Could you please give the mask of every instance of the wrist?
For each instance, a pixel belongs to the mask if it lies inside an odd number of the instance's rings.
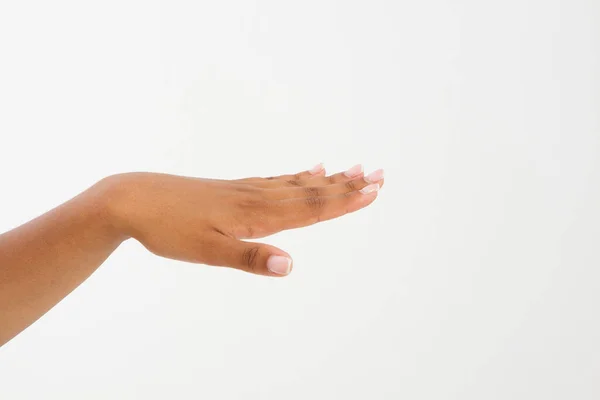
[[[90,189],[94,194],[99,212],[99,216],[105,223],[107,230],[117,239],[123,241],[133,237],[132,231],[128,222],[127,200],[129,187],[126,177],[127,174],[119,174],[106,177],[100,181]]]

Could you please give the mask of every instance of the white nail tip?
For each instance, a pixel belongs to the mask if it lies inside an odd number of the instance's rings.
[[[381,169],[375,171],[364,177],[364,179],[367,183],[371,183],[371,184],[379,181],[383,179],[384,177],[384,171]]]
[[[363,172],[363,166],[359,164],[354,166],[345,172],[344,173],[345,176],[348,177],[354,177],[358,175]]]
[[[267,262],[267,266],[268,270],[275,274],[282,275],[286,275],[290,273],[291,269],[292,260],[290,258],[282,256],[273,255],[268,258]]]
[[[324,169],[324,164],[322,163],[320,163],[314,167],[310,170],[309,171],[310,174],[314,175],[320,172]]]
[[[380,188],[378,184],[372,184],[370,185],[369,185],[360,190],[360,193],[365,194],[367,194],[379,191]]]

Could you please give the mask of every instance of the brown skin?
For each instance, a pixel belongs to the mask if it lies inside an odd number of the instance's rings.
[[[210,265],[231,267],[256,274],[277,277],[286,276],[269,271],[266,265],[271,255],[291,258],[286,252],[266,244],[245,242],[238,239],[259,238],[284,230],[302,227],[357,211],[373,202],[378,192],[363,194],[359,190],[369,185],[361,173],[351,178],[341,173],[329,176],[322,170],[316,173],[305,172],[272,178],[251,178],[231,181],[203,179],[151,173],[128,173],[108,177],[66,203],[18,228],[0,235],[0,347],[44,314],[92,274],[123,241],[133,237],[156,255],[173,259]]]

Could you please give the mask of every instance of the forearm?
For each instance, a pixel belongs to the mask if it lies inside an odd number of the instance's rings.
[[[93,273],[120,244],[126,238],[113,227],[107,205],[107,183],[101,182],[68,202],[21,226],[0,236],[0,346],[31,324],[67,295]]]

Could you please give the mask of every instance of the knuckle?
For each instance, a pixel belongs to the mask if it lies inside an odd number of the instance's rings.
[[[245,209],[249,209],[260,208],[262,205],[262,201],[258,199],[252,198],[248,198],[239,202],[239,204],[240,208]]]
[[[305,187],[304,189],[304,193],[309,197],[318,197],[322,195],[322,191],[320,188],[314,187]]]
[[[268,199],[267,190],[268,189],[260,188],[251,193],[251,194],[255,201],[264,201]]]
[[[302,185],[300,180],[296,179],[290,179],[292,180],[287,180],[286,183],[292,186],[300,186]]]
[[[256,265],[258,259],[259,251],[260,253],[259,247],[255,246],[256,247],[251,247],[247,248],[243,251],[242,258],[242,262],[244,266],[248,268],[248,270],[252,272],[255,271]]]
[[[257,189],[249,184],[240,184],[234,186],[234,190],[239,193],[254,193]]]
[[[355,181],[347,181],[345,184],[346,189],[350,190],[351,191],[355,191],[357,189]]]
[[[325,198],[316,196],[310,196],[305,199],[305,202],[308,207],[312,210],[318,211],[322,209],[325,205],[326,201]]]
[[[333,184],[337,183],[337,180],[336,175],[332,175],[328,177],[327,176],[327,180],[329,184]]]
[[[255,191],[246,194],[243,198],[239,200],[239,206],[244,209],[249,209],[264,208],[266,203],[266,197],[263,191]]]

